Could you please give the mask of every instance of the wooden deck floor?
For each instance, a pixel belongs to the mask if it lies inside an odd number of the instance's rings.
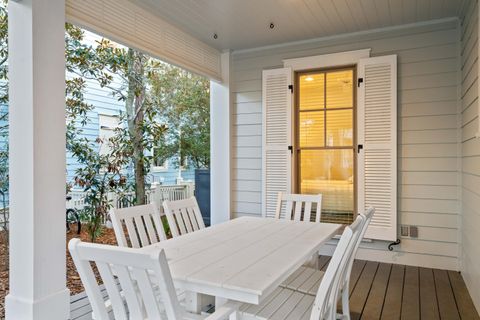
[[[460,273],[452,271],[396,265],[368,261],[356,260],[353,266],[350,285],[350,304],[352,320],[361,319],[369,320],[384,319],[426,320],[435,319],[451,319],[480,320]],[[91,308],[85,295],[80,294],[72,297],[71,304],[71,319],[80,320],[91,319]],[[320,257],[320,265],[325,269],[328,264],[329,257]]]

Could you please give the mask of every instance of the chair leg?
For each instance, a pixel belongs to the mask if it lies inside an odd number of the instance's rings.
[[[240,316],[238,312],[239,311],[234,311],[234,313],[233,311],[231,315],[230,313],[229,320],[240,320]]]
[[[349,300],[349,285],[347,280],[342,290],[342,311],[343,319],[351,320],[350,319]]]

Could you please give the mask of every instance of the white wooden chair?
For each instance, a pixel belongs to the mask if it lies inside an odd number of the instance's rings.
[[[320,194],[315,195],[295,194],[288,194],[279,192],[277,200],[276,211],[275,217],[278,219],[281,218],[282,208],[285,205],[285,213],[283,216],[284,219],[299,221],[311,221],[312,204],[316,204],[315,222],[320,222],[321,215],[321,211],[322,195]]]
[[[350,293],[349,285],[352,268],[354,260],[360,244],[363,238],[374,213],[375,209],[370,207],[366,210],[365,214],[358,215],[363,219],[360,232],[356,240],[352,251],[349,257],[345,272],[343,276],[340,288],[340,292],[342,300],[342,319],[350,319],[349,300],[349,291]],[[303,266],[295,271],[281,286],[282,287],[310,295],[315,295],[321,281],[324,276],[324,272],[310,267]]]
[[[320,194],[315,195],[297,194],[287,194],[279,191],[278,195],[276,209],[275,218],[279,219],[283,218],[284,219],[298,221],[311,221],[312,204],[316,204],[315,218],[315,222],[320,222],[321,216],[321,211],[322,195]],[[306,263],[305,266],[317,267],[318,263],[318,254],[313,255],[311,260]],[[282,218],[282,208],[285,208],[285,213]]]
[[[228,318],[236,309],[237,304],[233,303],[227,304],[220,308],[213,314],[208,317],[189,313],[182,307],[177,297],[167,261],[163,250],[152,254],[146,254],[132,248],[112,246],[88,243],[83,243],[78,239],[72,239],[68,245],[70,252],[80,276],[91,305],[96,320],[111,320],[109,312],[113,312],[114,318],[123,320],[130,319],[166,319],[170,320],[191,319],[201,319],[216,320]],[[104,296],[97,283],[91,263],[95,264],[98,269],[106,290],[107,298],[111,303],[111,308],[104,303]]]
[[[195,197],[189,197],[191,198],[174,201],[164,200],[163,205],[164,209],[173,237],[182,235],[205,228],[205,225],[197,202]]]
[[[341,279],[348,263],[348,258],[353,250],[356,239],[359,235],[363,219],[362,217],[358,217],[352,225],[345,228],[329,265],[320,283],[315,296],[303,293],[287,288],[278,287],[270,296],[266,297],[260,305],[245,304],[240,307],[239,312],[240,318],[245,320],[272,319],[281,318],[285,320],[292,320],[307,319],[314,320],[335,319],[336,315],[337,296],[340,289]]]
[[[154,203],[149,204],[118,209],[111,209],[110,214],[117,242],[119,246],[128,247],[129,245],[126,238],[123,225],[125,224],[131,247],[138,248],[155,243],[166,239],[166,236],[161,219],[161,215],[158,209]]]

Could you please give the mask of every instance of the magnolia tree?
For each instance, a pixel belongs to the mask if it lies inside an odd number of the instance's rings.
[[[195,168],[209,168],[210,164],[210,118],[209,89],[210,83],[207,78],[195,75],[172,65],[162,63],[158,65],[158,71],[150,77],[151,89],[154,103],[159,110],[160,120],[169,125],[164,138],[157,143],[161,155],[167,158],[177,159],[175,165],[180,167],[186,160]]]
[[[66,84],[66,98],[67,150],[80,165],[75,172],[75,178],[72,184],[86,192],[85,207],[81,215],[92,242],[101,233],[101,224],[106,218],[106,214],[112,205],[108,196],[111,193],[123,194],[131,190],[135,191],[135,204],[145,204],[146,178],[155,157],[168,158],[173,157],[189,159],[194,167],[209,167],[209,101],[208,92],[209,82],[205,79],[151,58],[140,52],[117,45],[108,40],[103,39],[93,44],[85,41],[85,34],[81,29],[66,23],[65,44],[65,57],[67,73]],[[112,95],[125,104],[125,111],[120,115],[121,125],[115,129],[113,137],[106,139],[100,137],[88,138],[83,129],[89,124],[94,107],[84,99],[88,81],[92,81],[109,90]],[[0,136],[6,147],[0,148],[0,192],[8,190],[8,113],[6,106],[8,99],[7,54],[7,21],[6,0],[0,0],[0,105],[5,106],[5,112],[0,114]],[[108,145],[107,152],[99,153],[100,145]],[[154,155],[150,152],[155,145],[157,151]],[[129,172],[133,172],[133,177],[129,177]]]
[[[84,92],[87,85],[87,80],[95,80],[103,87],[117,89],[112,86],[113,76],[107,68],[103,57],[106,44],[100,42],[96,48],[83,42],[84,34],[82,30],[67,23],[65,38],[65,47],[66,67],[68,74],[66,81],[66,93],[67,149],[81,166],[75,173],[74,186],[82,188],[85,192],[85,207],[81,213],[81,218],[86,224],[86,228],[91,240],[95,241],[101,232],[101,225],[104,220],[111,205],[109,201],[108,194],[127,187],[127,177],[121,173],[121,168],[127,164],[128,159],[107,153],[99,153],[99,145],[112,143],[98,138],[92,140],[83,135],[83,128],[91,121],[89,116],[94,106],[85,102]]]
[[[78,76],[67,82],[67,107],[67,113],[71,119],[68,132],[72,134],[67,140],[71,142],[70,152],[85,166],[77,171],[76,183],[89,190],[102,190],[119,193],[130,187],[135,191],[135,204],[144,204],[146,197],[146,177],[151,167],[152,161],[176,159],[175,164],[180,167],[186,159],[194,168],[207,168],[210,163],[210,137],[209,82],[206,78],[194,75],[179,68],[148,57],[144,53],[118,46],[104,38],[93,47],[82,43],[83,34],[81,30],[72,26],[67,26],[67,61],[72,57],[74,63],[67,68],[69,72]],[[107,141],[98,140],[97,143],[109,143],[111,153],[102,155],[91,152],[94,146],[85,138],[79,138],[80,134],[76,132],[79,122],[84,125],[88,120],[87,114],[94,107],[84,103],[83,92],[85,88],[85,79],[92,79],[98,82],[102,87],[109,88],[114,96],[125,103],[125,111],[120,118],[121,125],[115,130],[115,134]],[[105,193],[96,194],[92,192],[92,198],[100,204],[100,213],[104,214],[108,207],[108,203],[99,200]],[[122,174],[128,166],[132,169],[133,178],[129,179]],[[88,216],[97,224],[100,220],[96,213]],[[121,85],[116,87],[112,84],[114,76]],[[108,168],[102,174],[102,168]],[[156,152],[150,152],[155,148]]]

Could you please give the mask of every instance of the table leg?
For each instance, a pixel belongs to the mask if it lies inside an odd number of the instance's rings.
[[[192,313],[199,314],[202,312],[202,308],[210,304],[214,305],[213,304],[215,300],[212,296],[202,294],[194,292],[189,291],[185,292],[185,299],[186,309],[187,311]]]
[[[215,297],[215,307],[218,308],[222,306],[228,302],[228,299],[220,297]]]
[[[221,306],[222,306],[229,302],[229,300],[225,298],[219,297],[215,297],[215,307],[217,311]],[[236,310],[232,312],[229,317],[229,320],[239,320],[240,318],[238,311],[239,310]]]

